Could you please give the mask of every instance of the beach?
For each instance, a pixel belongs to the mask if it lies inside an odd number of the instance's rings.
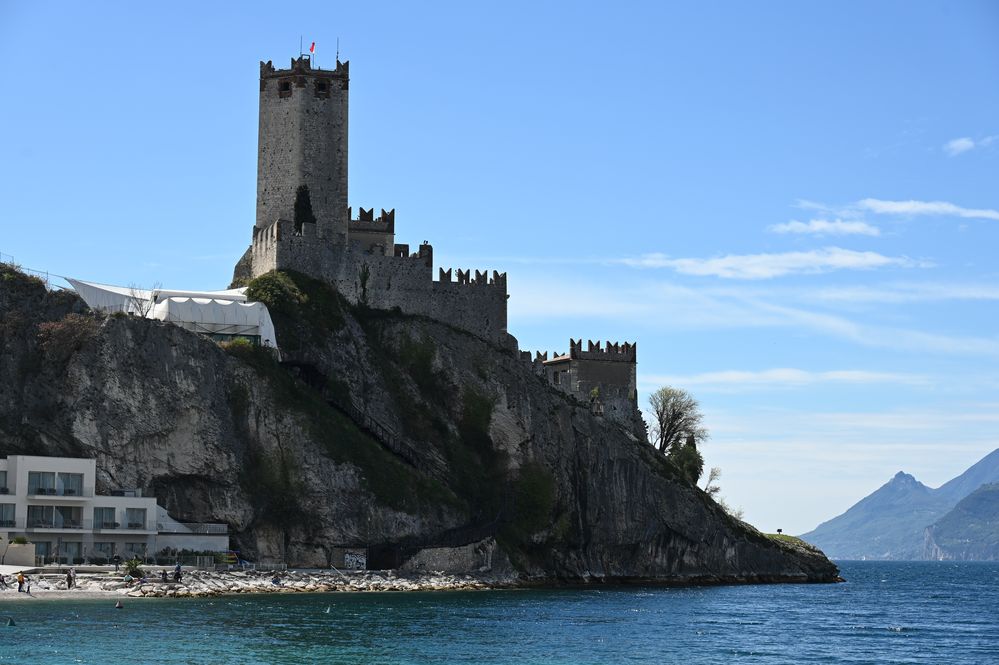
[[[38,574],[30,573],[30,593],[17,591],[16,574],[5,573],[8,588],[0,590],[0,603],[51,600],[115,598],[200,598],[233,594],[282,593],[442,591],[506,588],[517,586],[517,578],[507,577],[462,575],[434,572],[415,574],[399,574],[392,571],[252,571],[234,570],[230,571],[184,570],[180,582],[173,581],[172,568],[148,569],[146,578],[126,581],[124,571],[78,572],[73,588],[67,588],[66,571],[46,571]],[[167,570],[168,581],[163,582],[160,573]]]

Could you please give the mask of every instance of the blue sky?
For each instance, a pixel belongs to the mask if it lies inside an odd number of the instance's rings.
[[[999,267],[999,5],[990,2],[688,3],[511,3],[317,3],[299,10],[251,3],[0,3],[0,53],[6,71],[0,111],[0,252],[25,266],[109,283],[223,288],[249,239],[254,216],[258,60],[286,66],[300,39],[317,42],[317,64],[332,67],[338,36],[342,59],[351,60],[350,197],[352,206],[396,208],[399,242],[432,241],[439,265],[507,270],[510,276],[510,328],[524,349],[566,350],[569,337],[638,341],[641,399],[664,382],[686,388],[700,399],[712,437],[704,449],[708,464],[721,466],[723,495],[761,529],[801,532],[840,512],[902,468],[935,487],[999,446]]]

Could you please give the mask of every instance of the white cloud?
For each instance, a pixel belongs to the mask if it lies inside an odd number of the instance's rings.
[[[906,257],[890,257],[874,252],[864,252],[832,247],[827,247],[819,250],[741,255],[730,255],[712,258],[672,258],[660,253],[647,254],[641,257],[618,260],[617,263],[640,268],[670,268],[682,274],[705,276],[715,276],[728,279],[756,280],[773,278],[791,274],[814,274],[844,269],[859,270],[891,266],[912,267],[916,266],[925,267],[926,263],[915,261]]]
[[[925,282],[921,283],[893,283],[876,286],[832,287],[810,291],[806,294],[809,300],[818,300],[831,303],[870,304],[898,304],[924,302],[957,301],[972,301],[976,300],[989,301],[999,300],[999,286],[992,284],[963,284]]]
[[[769,231],[780,234],[788,234],[841,235],[856,235],[879,236],[881,231],[877,228],[862,221],[846,221],[839,219],[831,221],[819,219],[814,219],[806,223],[795,220],[781,224],[775,224],[768,227]]]
[[[944,151],[950,156],[956,156],[974,149],[987,147],[997,140],[999,136],[992,135],[976,141],[969,137],[960,137],[947,142],[943,147]]]
[[[639,375],[639,386],[652,387],[663,385],[672,385],[690,389],[695,389],[723,392],[735,392],[745,389],[758,389],[763,388],[784,389],[825,383],[846,384],[886,384],[925,385],[929,382],[925,377],[911,374],[857,370],[837,370],[817,372],[793,368],[775,368],[759,371],[730,370],[682,376],[678,375]]]
[[[965,218],[987,219],[999,221],[999,211],[992,209],[976,209],[964,208],[948,202],[940,201],[920,201],[916,200],[900,201],[891,201],[868,198],[862,200],[857,204],[860,208],[880,214],[953,216]]]
[[[944,150],[951,156],[955,156],[973,149],[975,147],[975,143],[971,138],[965,137],[961,137],[950,141],[944,145]]]

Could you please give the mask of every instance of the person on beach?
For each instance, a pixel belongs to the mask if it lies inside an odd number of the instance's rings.
[[[31,580],[30,576],[24,576],[25,583],[26,589],[25,587],[25,591],[30,597],[31,593]]]
[[[131,586],[134,580],[134,579],[130,574],[126,573],[126,574],[123,578],[123,580],[127,586]]]
[[[115,568],[115,572],[118,572],[121,560],[121,557],[117,554],[116,554],[112,557],[112,561],[114,564]]]
[[[18,592],[24,592],[24,586],[25,578],[22,571],[19,571],[17,575],[18,588]]]
[[[161,571],[161,580],[164,584],[169,582],[168,575],[167,571],[165,569]]]
[[[71,571],[67,571],[66,578],[67,590],[71,590],[74,585],[74,581],[73,576]]]
[[[174,582],[180,582],[182,577],[181,566],[179,560],[176,564],[174,571]]]

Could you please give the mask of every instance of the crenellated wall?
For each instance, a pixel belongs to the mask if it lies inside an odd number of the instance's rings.
[[[608,342],[603,347],[600,342],[589,341],[584,350],[582,338],[578,340],[570,339],[569,353],[552,353],[549,359],[549,352],[536,352],[533,358],[530,352],[520,351],[521,361],[531,364],[535,373],[545,377],[550,384],[582,401],[589,402],[596,413],[624,422],[630,421],[637,411],[637,385],[636,372],[637,344]]]
[[[426,242],[411,254],[407,245],[394,244],[392,255],[366,249],[360,243],[332,244],[317,235],[315,224],[302,224],[300,231],[290,220],[278,220],[270,225],[254,229],[251,251],[253,278],[274,270],[294,270],[331,283],[348,301],[378,309],[398,309],[404,313],[424,316],[447,323],[507,348],[515,348],[515,343],[507,332],[507,277],[505,273],[471,270],[439,270],[439,281],[433,280],[433,247]]]

